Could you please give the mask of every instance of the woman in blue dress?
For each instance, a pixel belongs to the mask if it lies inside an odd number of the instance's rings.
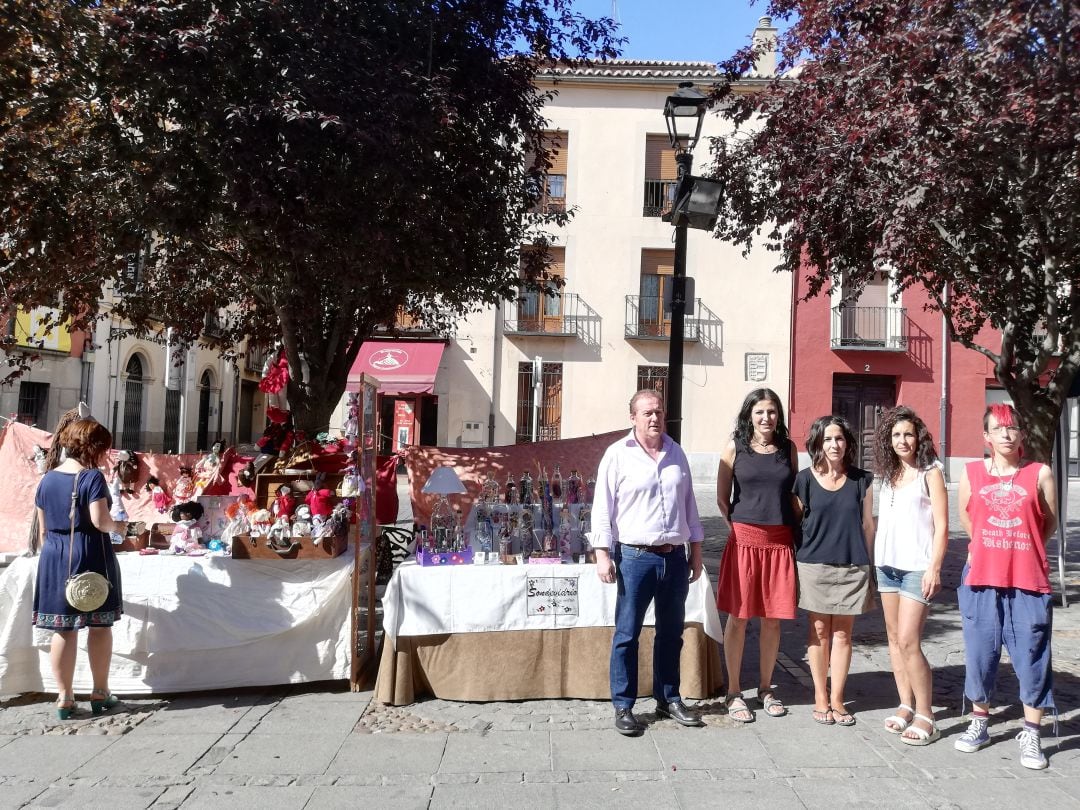
[[[33,622],[36,627],[52,630],[51,663],[58,690],[57,710],[60,719],[69,719],[75,710],[73,687],[77,647],[77,629],[89,627],[88,652],[93,682],[90,707],[95,715],[116,705],[117,699],[109,690],[108,681],[112,650],[112,626],[122,613],[122,593],[119,566],[108,535],[111,531],[125,536],[128,523],[112,519],[109,512],[111,501],[104,475],[97,467],[104,461],[112,441],[109,431],[93,419],[80,419],[68,425],[59,437],[68,457],[59,466],[45,474],[39,484],[35,499],[41,536],[41,549],[34,600]],[[89,571],[97,572],[108,579],[110,586],[105,603],[92,612],[80,612],[67,603],[65,586],[69,576]],[[73,489],[78,486],[74,521],[71,516]]]

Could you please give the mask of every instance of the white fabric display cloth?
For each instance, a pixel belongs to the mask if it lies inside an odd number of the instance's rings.
[[[556,629],[582,627],[614,626],[616,586],[599,581],[595,564],[418,566],[413,560],[398,566],[383,597],[384,631],[389,638],[455,633]],[[704,572],[696,582],[690,584],[684,621],[701,623],[709,637],[721,642],[723,634],[711,583]],[[654,612],[651,604],[645,618],[645,625],[654,624]]]
[[[223,557],[175,557],[168,555],[119,554],[124,600],[124,616],[114,625],[110,688],[120,694],[149,694],[349,678],[349,624],[353,554],[349,553],[324,560],[235,560]],[[38,558],[20,557],[0,574],[0,694],[56,690],[49,662],[50,631],[32,627],[33,595]],[[87,630],[80,630],[75,684],[77,692],[93,688],[86,651]]]

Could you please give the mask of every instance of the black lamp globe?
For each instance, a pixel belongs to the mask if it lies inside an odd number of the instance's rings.
[[[664,108],[664,113],[671,145],[676,151],[692,151],[699,140],[708,100],[706,96],[694,87],[693,82],[686,81],[679,84],[675,92],[667,97]],[[692,127],[694,134],[689,133]]]

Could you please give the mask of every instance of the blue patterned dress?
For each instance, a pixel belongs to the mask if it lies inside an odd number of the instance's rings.
[[[108,534],[101,532],[91,523],[88,504],[104,499],[111,505],[107,484],[100,469],[83,470],[78,479],[78,504],[73,544],[71,538],[70,503],[75,474],[53,470],[46,473],[40,482],[35,498],[35,505],[44,511],[46,532],[39,561],[34,599],[33,623],[36,627],[58,631],[75,630],[84,627],[112,626],[122,613],[122,593],[119,565]],[[65,597],[65,587],[68,577],[70,547],[72,575],[92,570],[106,576],[112,585],[104,605],[92,612],[80,612],[68,604]]]

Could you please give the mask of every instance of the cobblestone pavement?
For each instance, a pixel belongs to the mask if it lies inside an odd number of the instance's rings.
[[[673,808],[695,806],[794,808],[883,807],[977,807],[989,802],[1018,806],[1080,807],[1080,604],[1055,611],[1055,694],[1062,714],[1057,738],[1046,722],[1043,745],[1052,765],[1040,773],[1020,768],[1013,739],[1021,719],[1011,667],[1002,667],[990,748],[970,756],[955,751],[952,742],[965,726],[959,703],[963,680],[963,656],[955,592],[964,553],[964,541],[954,533],[946,562],[945,589],[927,624],[924,646],[935,672],[935,702],[944,739],[924,749],[904,745],[881,726],[896,702],[880,612],[858,619],[848,707],[859,720],[854,728],[823,727],[810,719],[810,681],[805,660],[805,619],[785,623],[775,684],[792,713],[742,726],[724,714],[720,700],[699,702],[707,727],[689,730],[656,716],[652,700],[640,701],[636,710],[649,729],[641,738],[625,739],[611,731],[612,711],[607,701],[547,700],[474,704],[430,699],[403,708],[374,704],[369,693],[350,694],[338,683],[125,700],[112,714],[93,719],[84,703],[73,721],[58,723],[49,694],[0,698],[0,807],[251,808],[558,806]],[[726,535],[709,487],[698,490],[708,537],[705,548],[708,571],[714,580]],[[1070,600],[1080,602],[1080,553],[1069,559],[1067,590]],[[757,626],[750,625],[743,682],[753,682]],[[1070,536],[1080,544],[1080,487],[1072,490]]]

